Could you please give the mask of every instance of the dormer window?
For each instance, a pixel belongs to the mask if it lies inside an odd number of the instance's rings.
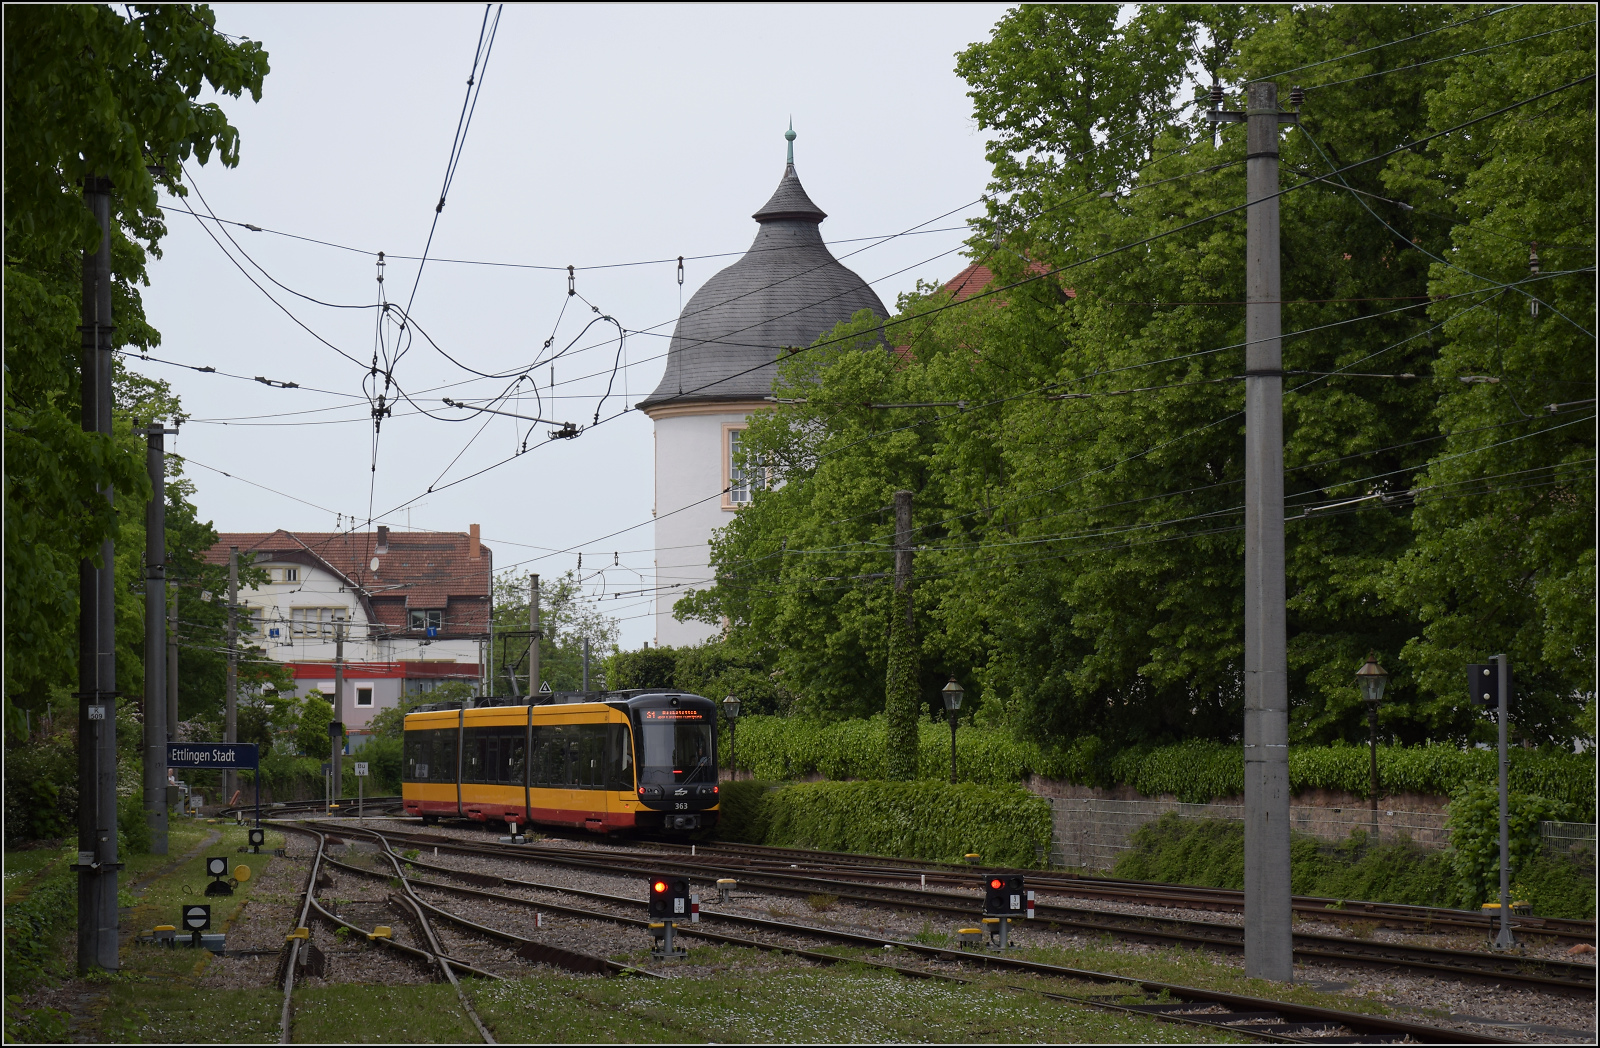
[[[435,609],[427,610],[409,610],[409,629],[415,631],[438,630],[442,625],[442,610]]]

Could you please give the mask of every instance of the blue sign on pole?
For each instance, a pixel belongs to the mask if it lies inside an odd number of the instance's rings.
[[[258,751],[255,743],[167,743],[167,767],[215,769],[227,770],[245,768],[256,768],[258,764]]]
[[[217,769],[222,770],[255,769],[255,825],[260,827],[260,778],[258,764],[258,746],[253,743],[167,743],[167,767],[173,768]]]

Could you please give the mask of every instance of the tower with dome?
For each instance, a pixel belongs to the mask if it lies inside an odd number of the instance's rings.
[[[671,341],[663,377],[656,389],[636,406],[654,420],[656,644],[678,646],[694,644],[719,635],[716,625],[673,619],[672,606],[689,590],[704,587],[714,580],[709,564],[709,539],[751,499],[759,479],[741,476],[735,464],[739,442],[753,412],[768,409],[779,349],[811,345],[823,334],[865,308],[886,319],[889,315],[878,296],[857,274],[836,260],[822,240],[820,226],[827,216],[803,189],[794,165],[795,131],[787,130],[788,161],[775,193],[753,216],[759,227],[747,253],[702,285],[682,311]]]

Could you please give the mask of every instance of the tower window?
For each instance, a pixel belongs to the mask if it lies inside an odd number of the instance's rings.
[[[726,509],[750,503],[754,491],[766,489],[769,485],[768,469],[759,464],[740,464],[743,427],[727,426],[725,430],[724,456],[725,475],[728,479],[728,490],[724,503]]]

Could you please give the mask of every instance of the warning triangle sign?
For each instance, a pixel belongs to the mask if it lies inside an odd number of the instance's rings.
[[[542,694],[548,694],[552,692],[552,688],[547,680],[541,683],[540,692]]]

